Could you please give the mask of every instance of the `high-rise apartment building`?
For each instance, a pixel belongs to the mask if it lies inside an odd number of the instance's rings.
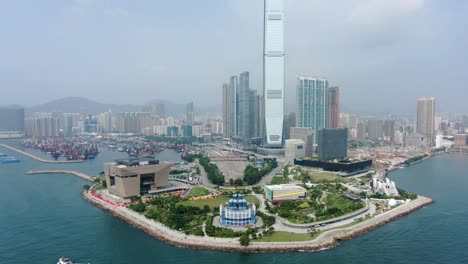
[[[194,107],[193,102],[191,102],[186,105],[186,124],[189,125],[193,125],[194,121]]]
[[[428,138],[428,145],[432,145],[435,136],[434,131],[435,106],[435,97],[429,98],[422,98],[418,99],[417,104],[417,115],[416,128],[416,132],[422,134]]]
[[[246,142],[250,139],[259,137],[260,116],[261,112],[259,108],[260,98],[255,90],[251,90],[249,84],[249,72],[243,72],[238,76],[232,76],[229,83],[223,84],[223,123],[224,127],[223,134],[226,137],[235,137]]]
[[[339,98],[339,87],[334,86],[336,87],[330,87],[328,91],[328,128],[338,128],[339,126],[340,117]]]
[[[383,130],[383,137],[384,141],[391,143],[395,142],[394,141],[395,135],[395,120],[390,120],[388,119],[384,121]]]
[[[383,121],[384,120],[372,118],[374,119],[369,119],[368,122],[367,128],[368,130],[367,137],[372,140],[382,138],[383,134]]]
[[[316,130],[328,127],[329,124],[328,119],[329,114],[328,107],[329,100],[328,99],[329,94],[328,89],[328,80],[321,78],[317,78],[302,76],[298,76],[297,83],[297,109],[296,113],[297,123],[297,127],[308,127]]]
[[[265,121],[264,125],[265,133],[265,146],[270,147],[281,147],[283,139],[284,94],[285,71],[284,62],[285,57],[284,46],[284,25],[283,0],[265,0],[264,5],[264,33],[263,74],[264,96],[264,111]]]
[[[25,119],[24,108],[18,107],[0,107],[0,132],[19,132],[24,133],[25,129]]]

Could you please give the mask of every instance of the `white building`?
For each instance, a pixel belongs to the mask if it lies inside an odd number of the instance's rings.
[[[437,135],[436,138],[436,148],[440,148],[444,147],[449,148],[453,145],[454,141],[453,140],[453,136],[451,137],[446,136],[442,135]],[[452,140],[449,139],[451,138]]]
[[[300,199],[301,198],[305,198],[307,194],[307,190],[301,186],[290,184],[281,184],[279,185],[267,185],[264,187],[265,195],[268,201],[269,201],[273,204],[280,204],[285,201],[292,200]]]
[[[388,196],[397,196],[399,195],[398,190],[394,182],[387,178],[386,178],[384,182],[381,181],[373,177],[372,181],[371,186],[374,193],[378,193],[387,195]]]
[[[283,0],[265,0],[264,29],[264,93],[264,108],[266,139],[266,145],[269,147],[281,147],[282,143],[283,133],[284,103],[284,81],[285,76],[284,61],[285,57],[284,46],[284,27]]]

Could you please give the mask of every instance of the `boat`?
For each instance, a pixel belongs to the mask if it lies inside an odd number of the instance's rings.
[[[10,156],[4,156],[0,157],[0,163],[13,163],[20,162],[20,160],[18,158]]]
[[[73,264],[70,259],[65,257],[61,257],[57,263],[58,264]]]

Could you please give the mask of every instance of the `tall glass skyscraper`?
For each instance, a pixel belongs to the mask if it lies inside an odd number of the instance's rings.
[[[308,127],[317,131],[320,129],[328,127],[328,94],[329,84],[327,79],[315,78],[302,76],[298,76],[297,85],[297,127]]]
[[[265,0],[264,29],[264,74],[263,78],[264,88],[264,111],[265,121],[264,125],[267,147],[281,147],[283,139],[284,98],[284,60],[285,56],[284,47],[284,27],[283,0]]]

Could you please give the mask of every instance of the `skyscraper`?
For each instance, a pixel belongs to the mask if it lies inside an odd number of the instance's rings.
[[[368,138],[372,140],[382,138],[383,134],[383,120],[373,118],[368,120]]]
[[[328,91],[328,128],[338,128],[339,126],[339,119],[340,121],[339,112],[339,87],[334,86],[336,87],[330,87]]]
[[[246,143],[252,138],[257,138],[259,135],[259,123],[260,112],[259,110],[260,98],[255,90],[251,90],[249,84],[249,72],[243,72],[238,76],[231,76],[229,84],[223,84],[223,117],[224,129],[223,133],[225,137],[235,137]]]
[[[222,90],[222,108],[223,132],[223,136],[225,137],[229,137],[231,129],[230,129],[229,125],[230,111],[229,113],[230,101],[230,97],[229,99],[230,93],[229,84],[227,83],[223,83]]]
[[[237,135],[238,129],[238,115],[237,117],[238,100],[237,96],[238,92],[238,76],[233,76],[230,78],[229,89],[229,119],[228,119],[230,131],[229,137]]]
[[[283,0],[265,0],[264,5],[264,55],[263,65],[264,105],[264,111],[265,121],[264,125],[266,141],[265,142],[267,147],[281,147],[283,138],[284,95],[284,60],[285,56],[284,47],[284,43]]]
[[[429,98],[422,98],[418,99],[417,104],[417,113],[416,132],[426,136],[428,139],[428,144],[432,146],[434,135],[434,129],[435,107],[435,97]]]
[[[237,115],[238,121],[238,136],[239,136],[245,139],[251,137],[250,108],[250,100],[249,77],[249,72],[242,72],[239,77],[238,102],[238,111]]]
[[[329,92],[328,91],[328,80],[321,78],[317,78],[302,76],[298,76],[297,85],[297,109],[296,113],[297,123],[297,127],[308,127],[317,131],[318,129],[327,128],[329,123],[328,118],[329,114],[328,107],[329,100],[328,99]]]
[[[194,111],[193,102],[191,102],[186,105],[186,124],[189,125],[193,125],[194,119]]]

